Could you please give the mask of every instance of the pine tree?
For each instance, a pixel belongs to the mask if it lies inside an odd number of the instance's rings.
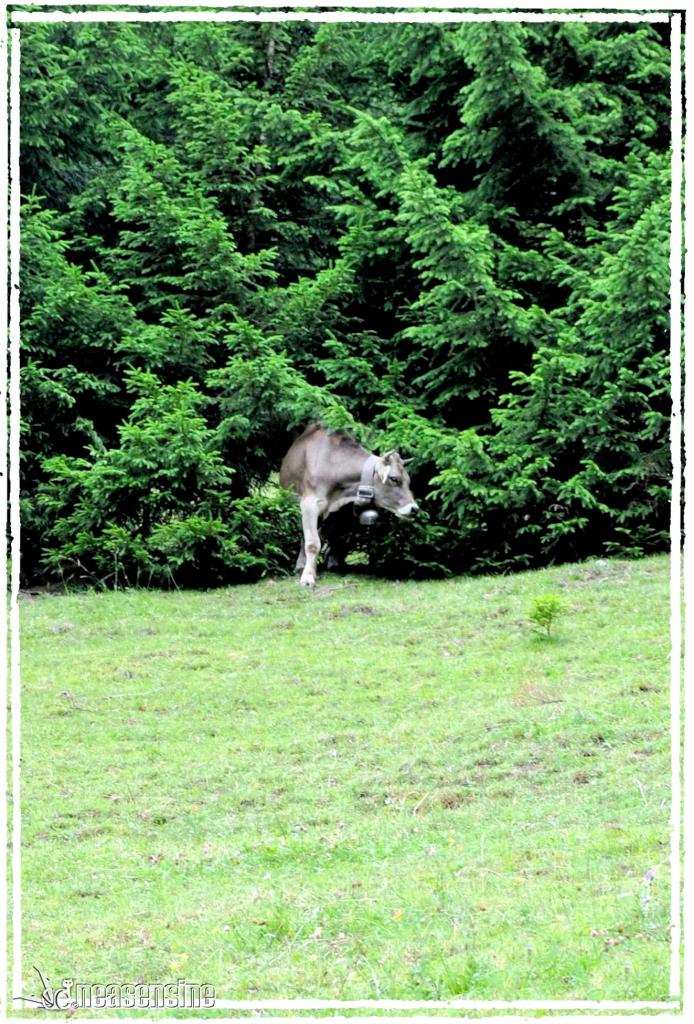
[[[218,583],[287,569],[293,553],[297,510],[272,476],[295,430],[312,418],[351,431],[370,446],[416,453],[414,488],[427,513],[408,534],[385,519],[372,534],[354,536],[379,572],[408,575],[506,569],[604,552],[638,554],[666,546],[669,508],[668,370],[669,42],[663,26],[587,23],[418,25],[160,23],[148,25],[30,25],[23,33],[23,134],[22,355],[24,571],[117,585]]]

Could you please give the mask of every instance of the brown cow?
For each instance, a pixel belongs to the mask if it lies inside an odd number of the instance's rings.
[[[364,508],[372,504],[393,512],[400,517],[407,518],[419,509],[409,488],[410,479],[405,467],[406,461],[395,450],[379,456],[369,452],[348,435],[340,431],[332,432],[318,424],[311,424],[291,446],[284,458],[280,471],[280,483],[285,487],[294,489],[298,496],[301,508],[303,536],[297,569],[302,569],[301,584],[309,587],[315,585],[317,559],[321,546],[318,523],[350,502]]]

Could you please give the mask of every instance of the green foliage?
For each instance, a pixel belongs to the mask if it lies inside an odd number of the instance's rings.
[[[151,372],[131,371],[128,381],[136,396],[128,421],[119,428],[119,446],[91,453],[92,459],[58,456],[46,461],[47,480],[40,485],[37,504],[47,523],[45,565],[63,576],[107,585],[155,583],[204,586],[227,579],[256,579],[268,570],[286,569],[297,528],[297,512],[287,495],[279,493],[249,495],[236,501],[231,500],[232,471],[224,465],[215,443],[215,435],[199,411],[203,401],[190,381],[163,386]]]
[[[269,484],[296,429],[313,419],[350,431],[371,448],[414,454],[413,488],[426,513],[413,525],[382,517],[369,534],[347,523],[353,543],[379,574],[415,576],[510,570],[603,553],[641,554],[667,546],[669,523],[669,58],[667,33],[657,24],[436,25],[162,24],[146,25],[28,25],[23,46],[22,364],[24,573],[103,581],[203,585],[286,570],[296,553],[296,509]]]
[[[535,598],[528,616],[538,631],[544,634],[547,639],[551,638],[553,626],[565,612],[565,606],[560,596],[555,594],[546,594]]]

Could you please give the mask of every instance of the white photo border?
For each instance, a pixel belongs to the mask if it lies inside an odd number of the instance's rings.
[[[560,10],[548,0],[513,5],[501,11],[496,0],[457,4],[434,0],[305,0],[304,4],[278,4],[277,0],[221,0],[208,6],[195,0],[110,0],[109,7],[127,7],[128,10],[98,10],[104,0],[3,0],[9,18],[9,135],[4,117],[1,135],[0,201],[9,213],[9,265],[5,245],[0,253],[0,278],[6,282],[9,268],[9,303],[6,289],[2,292],[2,357],[0,358],[0,402],[6,402],[9,393],[9,435],[5,417],[0,417],[0,445],[6,467],[9,439],[10,649],[9,698],[12,755],[11,788],[7,771],[7,675],[3,672],[0,686],[0,760],[4,789],[12,793],[12,996],[6,993],[8,942],[5,928],[0,939],[0,1017],[11,1018],[12,1007],[22,998],[21,902],[20,716],[20,632],[19,615],[20,521],[19,521],[19,438],[20,438],[19,318],[20,217],[19,150],[21,25],[35,22],[330,22],[353,23],[563,22],[671,23],[671,318],[670,365],[672,382],[671,457],[672,464],[670,634],[671,635],[671,933],[670,999],[666,1001],[593,1001],[593,1000],[216,1000],[213,1011],[256,1011],[255,1015],[234,1020],[259,1024],[279,1018],[257,1016],[257,1011],[431,1010],[551,1012],[553,1022],[573,1021],[565,1012],[598,1010],[602,1022],[621,1021],[625,1012],[658,1012],[658,1021],[678,1021],[691,1006],[687,985],[682,993],[682,702],[683,608],[681,595],[681,495],[683,437],[681,354],[682,355],[682,172],[692,166],[692,140],[685,139],[685,160],[682,160],[682,13],[687,4],[628,3],[628,0],[593,5],[590,0],[578,0]],[[689,502],[685,507],[684,608],[688,607],[694,522]],[[0,77],[8,100],[8,16],[0,27]],[[685,221],[685,294],[693,288],[690,253],[694,251],[694,234]],[[0,635],[7,651],[7,595],[3,587]],[[7,512],[7,473],[0,474],[0,507]],[[693,335],[692,304],[685,305],[685,339]],[[692,778],[691,752],[684,743],[684,781]],[[0,835],[7,835],[7,804],[0,799]],[[694,60],[694,42],[685,37],[684,66]],[[7,580],[6,547],[0,544],[0,579]],[[96,9],[74,10],[20,10],[23,5],[43,8],[78,6]],[[331,1020],[383,1021],[383,1016],[330,1017]],[[694,674],[691,655],[684,649],[684,679]],[[7,893],[7,863],[2,857],[0,892]],[[684,345],[685,372],[693,372],[690,347]],[[684,904],[688,904],[691,872],[684,872]],[[513,1024],[535,1018],[503,1014],[504,1021]],[[684,405],[684,426],[692,427],[690,403]],[[9,312],[9,390],[6,339]],[[411,1016],[400,1019],[413,1023],[432,1018]],[[685,867],[693,856],[685,844]],[[169,1019],[199,1021],[201,1016]]]

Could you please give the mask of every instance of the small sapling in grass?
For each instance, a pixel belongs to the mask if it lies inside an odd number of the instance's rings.
[[[565,609],[561,598],[557,595],[547,594],[536,598],[533,602],[529,615],[533,630],[546,639],[551,639],[553,626],[563,614]]]

